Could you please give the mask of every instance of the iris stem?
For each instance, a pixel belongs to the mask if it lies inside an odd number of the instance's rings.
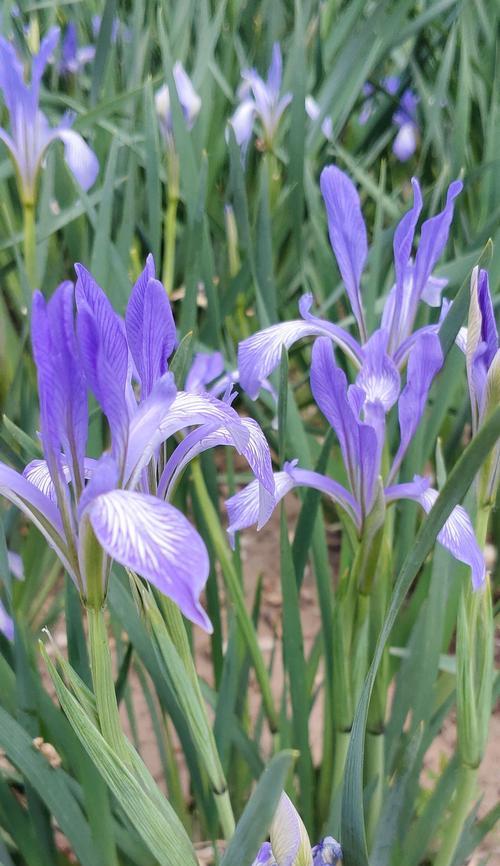
[[[168,295],[172,294],[174,285],[176,229],[177,208],[180,199],[179,178],[179,159],[172,141],[168,144],[167,151],[167,207],[164,222],[164,239],[163,258],[162,281]]]
[[[214,790],[214,797],[223,833],[226,840],[230,839],[234,833],[235,825],[234,816],[226,781],[211,728],[201,690],[182,617],[179,608],[168,598],[161,595],[160,599],[163,613],[170,637],[184,665],[187,675],[191,680],[200,709],[206,722],[214,764],[217,772],[218,790]]]
[[[452,812],[447,824],[445,833],[435,861],[435,866],[448,866],[453,862],[454,854],[460,840],[471,803],[475,793],[477,768],[461,766],[459,770],[458,780],[455,798],[452,805]]]
[[[31,290],[34,291],[38,286],[38,274],[36,250],[36,233],[35,204],[31,201],[27,201],[23,203],[23,240],[25,268],[28,281]]]
[[[108,635],[102,607],[87,607],[87,617],[89,630],[90,660],[93,684],[101,733],[108,744],[125,763],[129,764],[129,755],[124,735],[121,726],[112,670],[112,662]]]
[[[248,649],[262,693],[264,705],[272,733],[278,729],[278,718],[274,705],[270,683],[269,675],[259,648],[253,623],[246,607],[244,595],[220,521],[219,517],[208,492],[198,460],[193,460],[190,467],[191,477],[199,504],[203,512],[212,543],[220,563],[226,587],[235,609],[237,620]]]

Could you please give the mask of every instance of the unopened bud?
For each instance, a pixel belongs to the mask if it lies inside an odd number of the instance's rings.
[[[225,212],[226,233],[228,246],[229,271],[231,278],[235,278],[241,267],[241,263],[238,248],[238,231],[233,208],[229,205],[225,205]]]

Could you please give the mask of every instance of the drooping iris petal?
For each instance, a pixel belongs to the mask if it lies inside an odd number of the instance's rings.
[[[473,587],[476,591],[483,586],[486,576],[486,567],[483,553],[478,544],[471,521],[467,512],[461,505],[456,505],[438,534],[437,539],[456,559],[470,567]],[[438,491],[430,487],[428,481],[416,475],[413,482],[393,486],[385,490],[387,502],[403,498],[412,499],[420,503],[427,515],[433,506],[438,496]]]
[[[407,382],[400,396],[398,403],[398,409],[400,433],[400,444],[389,477],[393,478],[399,467],[410,443],[414,436],[423,414],[427,401],[430,388],[443,363],[443,355],[438,335],[425,333],[421,335],[411,351],[409,356],[407,372]]]
[[[56,491],[51,477],[47,461],[42,459],[34,459],[27,465],[23,471],[23,475],[27,480],[41,491],[45,495],[55,503],[57,499]],[[97,462],[94,458],[84,458],[84,478],[89,480],[92,476]],[[62,461],[62,472],[66,482],[71,481],[71,473],[69,467],[63,458]]]
[[[328,226],[330,240],[355,318],[358,324],[362,337],[366,338],[366,333],[360,291],[361,276],[368,253],[366,229],[356,188],[348,176],[335,166],[329,166],[321,172],[320,186],[327,210]]]
[[[227,530],[231,544],[234,548],[235,532],[258,524],[260,529],[268,520],[263,520],[260,511],[260,502],[259,481],[255,479],[226,501],[226,505],[229,521]],[[294,479],[288,471],[274,472],[275,491],[274,496],[274,505],[267,518],[271,516],[272,511],[285,495],[295,486]]]
[[[231,428],[222,428],[214,429],[209,425],[205,425],[188,434],[172,453],[166,465],[158,486],[158,495],[162,498],[168,495],[168,488],[172,486],[186,465],[196,456],[206,450],[219,446],[235,446],[233,434]],[[248,440],[240,453],[246,458],[253,472],[263,489],[259,493],[264,500],[261,504],[260,513],[266,510],[270,500],[273,504],[274,488],[274,482],[270,451],[264,435],[258,424],[253,419],[241,418],[241,423],[248,433]],[[268,496],[262,496],[267,492]]]
[[[340,327],[312,316],[308,312],[312,299],[311,295],[305,295],[301,302],[300,308],[302,316],[307,316],[305,321],[295,320],[270,326],[254,334],[240,342],[238,350],[238,367],[241,386],[252,399],[256,399],[264,381],[280,363],[283,346],[288,349],[298,340],[308,337],[327,336],[342,347],[350,356],[357,360],[361,349],[353,338]]]
[[[237,144],[242,148],[246,149],[252,135],[256,112],[255,104],[253,99],[244,99],[238,106],[230,119],[230,123],[233,129]]]
[[[248,441],[248,434],[236,412],[226,403],[208,395],[199,395],[178,391],[174,400],[160,407],[160,412],[154,411],[154,400],[150,405],[152,411],[146,416],[136,415],[132,420],[130,425],[125,477],[129,478],[132,471],[136,472],[138,464],[146,465],[144,457],[148,455],[147,463],[158,447],[171,436],[187,427],[209,424],[219,427],[228,427],[232,432],[236,448],[242,452]]]
[[[22,511],[42,533],[49,544],[54,550],[68,572],[76,582],[74,567],[70,562],[60,513],[56,505],[35,486],[19,473],[4,464],[0,463],[0,494]]]
[[[299,815],[288,796],[283,791],[270,828],[270,838],[272,850],[278,866],[312,866],[312,852],[307,832]]]
[[[373,403],[379,402],[387,413],[391,409],[399,396],[400,384],[400,377],[397,369],[393,361],[387,352],[388,334],[384,329],[377,329],[372,335],[368,341],[363,347],[363,363],[355,383],[364,391],[367,401]]]
[[[11,616],[7,612],[3,604],[0,599],[0,632],[10,641],[14,641],[14,622]]]
[[[192,525],[176,508],[152,496],[124,490],[113,490],[95,497],[86,508],[86,513],[98,540],[108,555],[124,566],[133,569],[176,603],[186,617],[207,631],[211,632],[211,624],[198,599],[208,577],[209,558],[203,541]]]
[[[64,156],[68,167],[81,187],[86,191],[92,187],[96,180],[99,172],[99,162],[96,155],[79,133],[64,126],[59,126],[53,132],[51,137],[60,139],[64,146]]]

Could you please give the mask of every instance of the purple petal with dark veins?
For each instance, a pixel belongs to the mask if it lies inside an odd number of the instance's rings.
[[[103,356],[122,390],[125,391],[125,386],[128,369],[128,348],[122,324],[106,295],[90,273],[83,265],[76,263],[75,268],[77,279],[75,292],[78,314],[86,307],[94,317],[101,347]],[[89,372],[92,379],[94,376],[94,365],[90,365]]]
[[[361,277],[368,251],[366,229],[356,188],[348,176],[335,166],[332,165],[322,170],[320,181],[321,190],[326,206],[330,241],[336,258],[341,276],[345,285],[351,306],[363,339],[367,338],[360,292]]]
[[[438,534],[437,539],[456,559],[470,567],[472,583],[475,590],[480,589],[484,584],[486,576],[486,568],[483,553],[478,544],[469,516],[466,511],[461,505],[456,505]],[[386,500],[390,502],[401,498],[414,500],[420,503],[426,513],[430,512],[438,496],[438,491],[430,487],[429,482],[419,476],[415,476],[413,482],[393,486],[386,489]]]
[[[179,390],[172,401],[163,403],[156,412],[153,399],[150,404],[151,412],[146,419],[138,413],[132,420],[130,427],[125,478],[130,478],[132,471],[136,477],[138,465],[144,467],[155,453],[157,448],[171,436],[185,428],[207,424],[228,428],[232,433],[236,449],[243,451],[248,442],[248,432],[242,424],[238,414],[226,403],[208,395],[196,395]]]
[[[130,348],[141,383],[141,399],[149,395],[154,384],[168,369],[168,360],[173,350],[176,339],[175,324],[169,300],[162,284],[155,279],[153,257],[149,256],[144,270],[134,286],[126,312],[126,330]]]
[[[297,320],[273,325],[256,333],[240,342],[238,350],[239,383],[252,399],[256,399],[264,382],[279,364],[283,347],[288,349],[298,340],[308,337],[326,336],[338,344],[359,364],[360,347],[352,337],[340,327],[310,315],[308,311],[313,298],[307,294],[301,301],[301,314],[306,317],[306,321]]]
[[[97,496],[90,503],[85,512],[90,521],[96,537],[108,555],[124,566],[134,570],[175,602],[186,617],[208,632],[212,630],[211,624],[198,599],[209,574],[209,558],[204,544],[200,536],[184,515],[171,505],[149,495],[123,490],[114,490]]]

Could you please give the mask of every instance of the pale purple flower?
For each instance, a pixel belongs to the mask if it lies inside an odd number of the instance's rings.
[[[173,68],[173,76],[180,104],[188,129],[192,128],[201,108],[201,99],[194,87],[181,62],[177,61]],[[167,83],[157,91],[155,98],[155,106],[161,129],[165,138],[171,136],[173,131],[170,94]]]
[[[11,616],[7,612],[1,600],[0,601],[0,631],[9,641],[13,641],[14,637],[14,622]]]
[[[251,138],[256,120],[260,122],[260,132],[266,147],[272,148],[283,113],[292,100],[292,93],[281,94],[282,80],[282,58],[280,46],[277,42],[273,45],[271,62],[266,81],[261,77],[254,68],[242,71],[243,82],[238,91],[239,105],[230,120],[237,143],[245,153]]]
[[[94,60],[95,54],[95,46],[89,45],[79,46],[78,41],[77,28],[75,23],[70,21],[67,26],[62,44],[61,57],[59,65],[59,70],[62,75],[74,75],[81,71],[86,65]]]
[[[261,847],[256,858],[251,866],[277,866],[276,861],[273,854],[270,842],[265,842]]]
[[[498,332],[489,285],[488,271],[476,267],[473,271],[471,282],[471,297],[467,327],[458,345],[465,353],[473,432],[474,436],[498,402],[498,394],[500,390],[500,353]],[[500,480],[500,444],[497,442],[492,455],[483,468],[483,481],[481,495],[486,501],[494,501]]]
[[[305,101],[305,109],[308,116],[314,123],[321,115],[321,107],[312,95],[307,95]],[[331,117],[327,116],[322,120],[321,129],[326,139],[331,140],[333,139],[333,125]]]
[[[398,129],[392,148],[395,155],[399,161],[406,162],[414,153],[418,144],[419,130],[417,118],[417,106],[420,98],[408,87],[400,97],[397,108],[392,117],[393,124]],[[366,98],[361,110],[358,120],[361,125],[366,124],[372,115],[375,107],[375,87],[368,82],[363,87],[363,93]],[[381,80],[381,90],[392,97],[396,97],[401,85],[400,76],[392,75]]]
[[[209,631],[211,626],[199,600],[209,569],[208,555],[202,539],[186,517],[168,502],[175,482],[187,462],[202,451],[217,444],[231,445],[245,455],[260,481],[262,510],[266,513],[272,505],[274,486],[269,449],[256,423],[240,418],[228,403],[206,395],[196,395],[177,390],[167,364],[175,344],[175,324],[166,291],[156,278],[152,257],[134,287],[123,323],[87,269],[77,264],[77,284],[62,283],[48,303],[36,291],[33,302],[32,341],[38,376],[42,444],[45,460],[31,462],[23,475],[0,463],[0,492],[27,514],[51,544],[85,600],[87,589],[87,557],[90,543],[94,537],[105,553],[100,562],[102,586],[105,595],[112,559],[135,571],[176,602],[185,616]],[[92,390],[108,421],[111,441],[110,451],[96,461],[85,456],[88,427],[87,391]],[[163,468],[161,447],[166,440],[182,431],[186,434]]]
[[[348,481],[348,488],[334,480],[316,472],[298,467],[296,460],[286,464],[281,472],[275,473],[275,506],[293,487],[304,486],[318,490],[333,500],[350,518],[361,538],[366,521],[382,494],[387,506],[400,498],[416,500],[427,513],[438,495],[426,479],[416,476],[412,482],[400,484],[392,483],[424,412],[430,387],[443,362],[441,346],[436,334],[426,332],[413,344],[408,361],[406,385],[400,390],[400,373],[387,351],[388,333],[382,329],[375,332],[363,348],[363,361],[355,382],[349,386],[344,371],[336,364],[331,340],[327,337],[318,338],[313,347],[311,369],[311,388],[315,402],[337,435]],[[469,565],[474,589],[480,588],[485,581],[485,564],[468,515],[461,506],[456,506],[438,535],[438,540],[456,559]],[[229,519],[228,531],[231,539],[236,531],[255,524],[260,528],[268,518],[258,508],[258,491],[254,481],[226,502]],[[400,444],[391,468],[383,480],[382,459],[386,430],[386,414],[397,401],[400,431]]]
[[[368,338],[363,309],[361,285],[362,275],[368,252],[367,233],[356,188],[347,175],[335,166],[329,166],[321,173],[321,187],[326,207],[330,240],[358,327],[362,342],[358,342],[349,332],[339,326],[311,314],[312,295],[304,295],[299,305],[302,319],[273,325],[240,342],[238,358],[241,385],[254,400],[264,381],[279,364],[283,346],[289,348],[301,338],[327,336],[346,353],[356,367],[360,368],[363,362],[363,346]],[[394,250],[395,283],[386,300],[380,325],[388,335],[388,353],[399,370],[406,364],[410,351],[423,333],[438,333],[440,322],[414,330],[419,303],[423,300],[438,308],[441,303],[441,293],[445,283],[433,277],[432,272],[445,248],[453,215],[454,200],[463,187],[459,180],[449,186],[445,207],[442,211],[422,224],[420,242],[413,261],[411,255],[416,227],[422,207],[422,199],[418,181],[413,178],[414,203],[396,227],[393,244]]]
[[[39,53],[33,57],[31,68],[31,80],[29,84],[25,82],[23,65],[12,44],[0,36],[0,86],[10,118],[10,132],[0,128],[0,138],[8,148],[15,166],[22,197],[25,202],[34,202],[37,178],[47,149],[54,140],[61,140],[64,146],[65,161],[79,184],[87,191],[95,182],[99,169],[97,158],[81,136],[70,128],[73,118],[68,113],[57,126],[52,128],[39,106],[41,80],[45,69],[59,39],[59,28],[51,29],[40,45]]]

